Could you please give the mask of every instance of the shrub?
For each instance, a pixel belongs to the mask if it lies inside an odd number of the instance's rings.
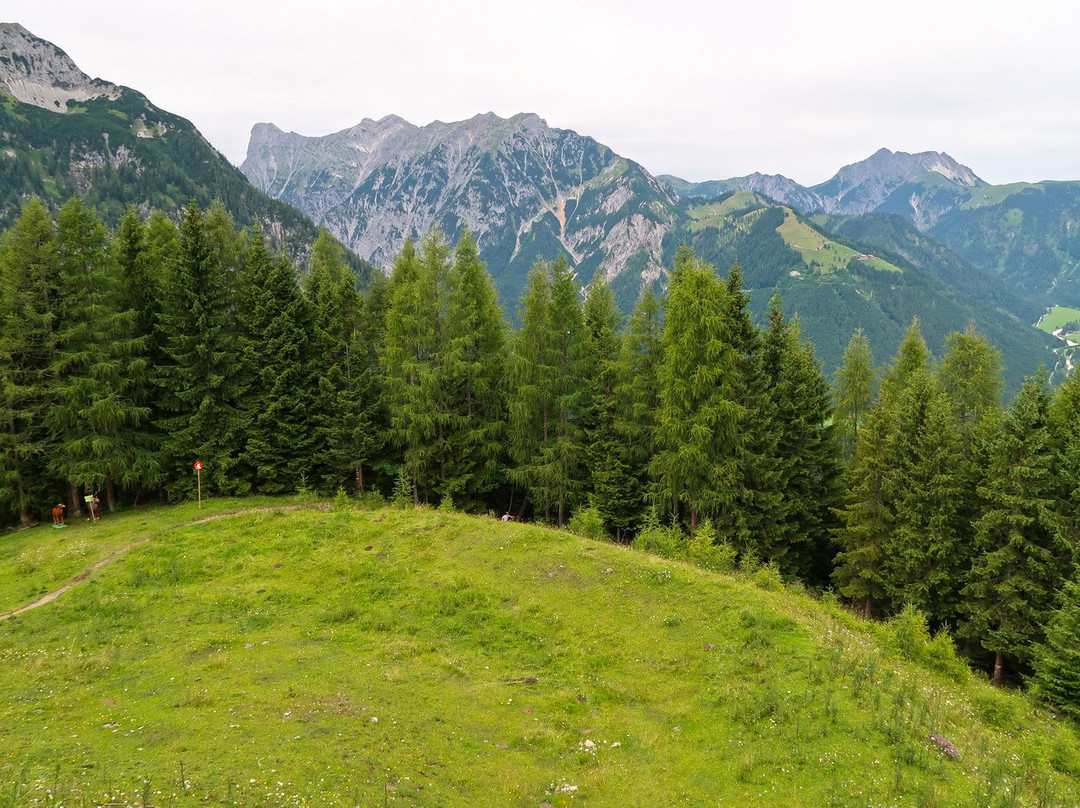
[[[684,558],[686,553],[686,537],[678,527],[665,527],[657,525],[646,526],[639,533],[630,546],[640,550],[668,558],[677,559]]]
[[[348,510],[351,504],[348,496],[344,488],[338,487],[333,503],[333,509],[336,511]]]
[[[395,482],[392,498],[392,506],[399,509],[407,509],[415,505],[412,480],[403,470],[399,470]]]
[[[760,588],[770,591],[781,591],[784,587],[783,580],[778,566],[774,562],[769,562],[755,571],[752,576],[753,583]]]
[[[908,659],[921,663],[951,679],[958,680],[963,678],[969,673],[966,664],[957,656],[954,643],[947,629],[943,626],[932,638],[929,631],[927,616],[915,606],[907,604],[901,612],[890,619],[886,627],[885,638],[887,646]]]
[[[594,506],[590,506],[576,510],[569,521],[568,528],[570,532],[590,539],[604,539],[609,537],[599,512]]]
[[[730,572],[734,569],[736,552],[732,546],[726,543],[717,543],[715,531],[710,520],[705,520],[688,543],[687,550],[687,557],[689,561],[704,568],[720,572]]]
[[[742,572],[752,575],[758,571],[762,564],[761,560],[754,548],[749,548],[743,552],[739,561],[739,567]]]

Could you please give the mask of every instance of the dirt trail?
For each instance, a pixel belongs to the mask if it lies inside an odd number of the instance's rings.
[[[133,549],[141,546],[156,538],[173,531],[236,515],[277,511],[291,511],[301,509],[328,510],[330,503],[320,503],[315,505],[295,505],[242,509],[224,512],[170,527],[140,539],[116,550],[98,561],[59,588],[48,593],[30,603],[0,615],[0,621],[6,620],[51,602],[100,569],[112,563]]]

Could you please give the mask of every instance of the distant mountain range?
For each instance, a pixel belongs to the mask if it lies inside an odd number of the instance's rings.
[[[1008,356],[1012,383],[1041,363],[1055,364],[1046,336],[1031,327],[1046,303],[1036,288],[1011,289],[996,268],[967,261],[923,232],[992,187],[947,155],[879,152],[866,161],[846,167],[827,183],[808,189],[785,177],[761,175],[697,184],[670,177],[656,177],[587,136],[550,127],[536,115],[522,114],[505,120],[488,112],[465,121],[415,126],[394,115],[322,137],[305,137],[265,123],[255,125],[242,171],[261,190],[302,210],[365,258],[386,267],[406,238],[418,238],[436,225],[452,239],[466,227],[473,231],[506,305],[512,311],[534,260],[564,254],[585,284],[598,274],[611,283],[623,308],[629,309],[644,284],[663,284],[675,248],[685,240],[723,272],[738,260],[759,312],[775,288],[780,290],[791,313],[797,313],[827,366],[835,366],[853,329],[864,327],[879,358],[889,356],[913,315],[920,316],[930,344],[939,351],[947,334],[975,320]]]
[[[684,198],[707,199],[727,191],[751,190],[807,214],[822,213],[832,215],[898,214],[911,221],[917,228],[974,265],[1000,276],[1006,283],[1043,304],[1080,305],[1080,182],[1046,182],[991,185],[947,154],[935,152],[912,154],[881,149],[868,159],[842,168],[832,179],[808,189],[783,176],[754,174],[744,177],[694,184],[672,177],[660,177]],[[820,220],[827,228],[829,219]]]
[[[0,227],[10,223],[26,196],[37,195],[54,207],[78,192],[114,222],[127,204],[172,212],[192,198],[206,204],[219,197],[241,224],[257,224],[293,253],[302,253],[322,224],[360,257],[386,269],[405,238],[420,238],[434,226],[454,240],[466,226],[473,231],[508,312],[515,312],[528,269],[538,259],[565,255],[584,285],[601,276],[610,282],[624,311],[630,309],[644,285],[662,287],[675,249],[685,241],[722,273],[739,261],[759,314],[774,290],[780,290],[789,314],[797,314],[827,368],[835,367],[854,328],[865,328],[879,362],[889,358],[913,315],[918,315],[932,349],[940,352],[945,336],[974,320],[1005,353],[1011,387],[1040,363],[1055,365],[1051,339],[1031,326],[1045,305],[1080,302],[1080,291],[1073,278],[1073,219],[1080,183],[990,186],[947,155],[880,152],[810,189],[783,177],[758,175],[704,184],[657,177],[588,136],[552,127],[532,113],[504,119],[489,113],[464,121],[416,126],[392,115],[323,137],[304,137],[264,123],[255,126],[242,172],[229,165],[187,120],[155,108],[140,92],[86,76],[59,48],[12,24],[0,26]]]

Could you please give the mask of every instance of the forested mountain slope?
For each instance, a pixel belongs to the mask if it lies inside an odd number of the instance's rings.
[[[217,198],[241,226],[258,224],[274,243],[305,259],[318,231],[304,214],[257,191],[186,119],[160,109],[136,90],[86,76],[59,47],[38,38],[16,23],[0,26],[0,227],[11,224],[27,196],[36,196],[54,209],[76,194],[98,209],[109,224],[118,221],[127,205],[133,204],[144,214],[156,209],[176,217],[181,206],[194,199],[204,208]],[[368,267],[353,256],[353,265],[366,272]]]

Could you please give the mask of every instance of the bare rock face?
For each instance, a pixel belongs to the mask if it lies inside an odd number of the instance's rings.
[[[22,102],[60,113],[67,112],[69,101],[79,102],[101,97],[118,98],[121,88],[98,79],[92,79],[80,70],[64,51],[51,43],[36,37],[19,24],[2,23],[0,27],[0,81],[11,95]]]
[[[974,188],[986,184],[970,170],[945,153],[927,152],[912,154],[882,149],[865,160],[843,167],[832,179],[811,189],[821,200],[820,208],[829,213],[860,214],[881,211],[904,213],[921,229],[928,229],[942,216],[969,199]]]
[[[600,274],[609,281],[631,270],[636,285],[662,274],[662,240],[677,220],[677,195],[638,166],[591,139],[571,131],[551,128],[535,114],[520,114],[506,120],[488,112],[465,121],[416,126],[396,116],[364,120],[352,128],[320,138],[283,132],[269,122],[255,125],[242,171],[257,188],[302,210],[363,257],[386,268],[407,238],[419,239],[436,226],[452,239],[466,227],[474,233],[483,257],[506,299],[516,299],[529,267],[538,259],[565,253],[583,282]]]

